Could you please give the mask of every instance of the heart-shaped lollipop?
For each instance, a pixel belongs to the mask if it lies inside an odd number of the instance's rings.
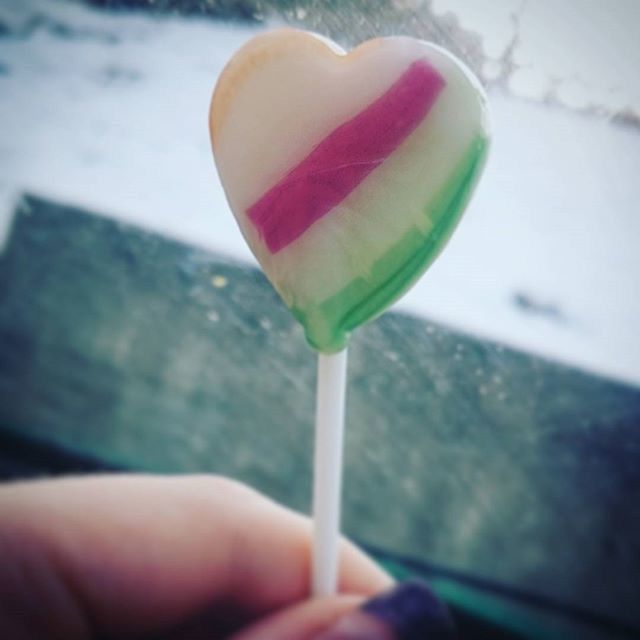
[[[234,215],[248,243],[273,285],[304,327],[309,343],[322,352],[331,353],[344,348],[350,331],[383,311],[414,283],[442,249],[459,220],[482,169],[488,146],[487,100],[477,81],[461,63],[439,47],[404,36],[370,40],[347,53],[328,40],[307,32],[285,29],[256,36],[233,57],[219,78],[211,105],[210,126],[216,165]]]

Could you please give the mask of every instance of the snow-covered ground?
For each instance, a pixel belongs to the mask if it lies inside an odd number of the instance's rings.
[[[232,219],[213,166],[207,131],[207,107],[217,75],[232,52],[254,32],[250,29],[207,20],[98,12],[79,5],[47,0],[2,0],[0,19],[10,30],[0,40],[0,246],[18,196],[27,191],[90,208],[167,235],[253,261]],[[461,226],[446,251],[419,284],[397,306],[462,329],[631,383],[640,384],[640,340],[637,334],[640,315],[640,179],[640,132],[632,127],[611,124],[607,119],[516,96],[502,88],[490,91],[495,133],[493,150],[485,176]]]
[[[637,71],[640,60],[640,46],[638,35],[640,20],[640,3],[636,0],[572,0],[566,3],[555,0],[492,0],[488,2],[475,2],[471,0],[432,0],[433,12],[440,16],[450,14],[464,29],[481,37],[484,57],[481,71],[487,79],[503,77],[512,93],[533,99],[547,98],[575,109],[591,110],[596,113],[610,113],[631,112],[640,117],[640,76]],[[425,0],[415,0],[424,4]]]

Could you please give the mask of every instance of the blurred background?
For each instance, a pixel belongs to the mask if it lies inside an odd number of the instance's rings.
[[[260,30],[285,24],[318,31],[348,48],[374,36],[408,33],[449,48],[472,68],[489,91],[494,142],[484,178],[449,248],[393,311],[354,336],[350,368],[344,528],[396,571],[426,574],[455,609],[469,637],[614,638],[640,635],[640,404],[640,211],[640,42],[638,1],[464,0],[0,0],[0,469],[6,478],[107,468],[228,473],[303,511],[309,509],[314,363],[300,332],[259,272],[227,206],[212,160],[207,127],[208,105],[217,76],[235,50]]]

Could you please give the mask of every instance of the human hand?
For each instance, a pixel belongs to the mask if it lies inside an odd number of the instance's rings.
[[[209,476],[165,477],[121,475],[16,483],[0,487],[0,637],[13,639],[158,638],[168,639],[231,638],[235,640],[370,638],[377,640],[398,638],[398,626],[384,610],[390,598],[377,600],[361,608],[364,600],[391,586],[392,580],[352,544],[342,541],[338,596],[308,599],[310,564],[310,521],[236,482]],[[410,587],[422,610],[435,602],[428,592]]]

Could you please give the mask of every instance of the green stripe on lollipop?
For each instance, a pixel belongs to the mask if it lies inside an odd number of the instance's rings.
[[[403,236],[398,242],[375,263],[368,278],[357,277],[338,293],[319,305],[310,309],[292,308],[292,313],[304,327],[307,340],[312,347],[324,353],[335,353],[346,346],[351,331],[378,315],[410,288],[435,259],[448,240],[460,219],[484,164],[488,149],[488,140],[482,135],[474,139],[453,173],[436,196],[429,201],[424,212],[432,224],[426,235],[414,228]]]

